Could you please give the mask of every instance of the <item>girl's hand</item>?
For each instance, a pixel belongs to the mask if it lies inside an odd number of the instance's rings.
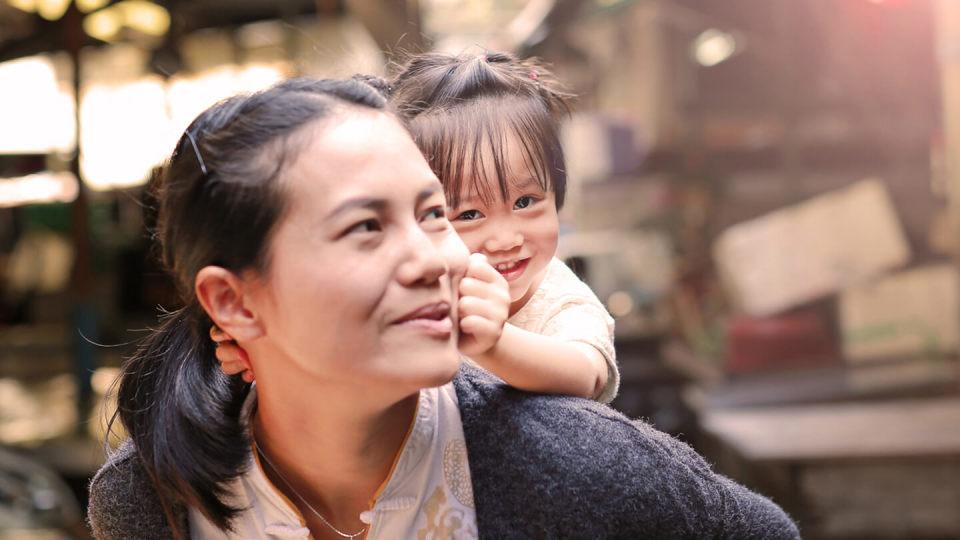
[[[460,332],[459,349],[465,355],[476,357],[488,352],[494,347],[500,338],[509,313],[510,300],[508,284],[501,274],[490,265],[484,255],[476,253],[471,255],[466,275],[460,282],[458,307]]]
[[[222,372],[228,375],[232,375],[241,374],[242,379],[247,383],[251,383],[255,379],[253,371],[246,353],[233,339],[230,335],[226,333],[215,325],[210,328],[210,337],[216,344],[216,356],[221,365]]]

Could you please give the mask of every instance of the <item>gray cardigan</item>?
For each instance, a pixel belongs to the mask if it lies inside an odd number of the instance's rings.
[[[511,389],[484,371],[465,365],[454,380],[461,412],[474,493],[478,529],[482,538],[673,538],[799,539],[798,529],[788,516],[775,504],[711,470],[707,463],[686,445],[638,421],[632,421],[608,407],[584,399],[534,395]],[[89,520],[95,537],[101,540],[171,538],[170,532],[156,494],[129,441],[113,454],[91,482]],[[173,518],[186,527],[186,509],[178,508]]]

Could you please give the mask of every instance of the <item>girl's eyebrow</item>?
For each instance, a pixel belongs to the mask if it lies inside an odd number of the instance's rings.
[[[456,208],[461,208],[465,206],[475,206],[478,200],[482,200],[478,196],[474,195],[468,197],[461,197],[459,204],[456,205]]]
[[[525,180],[512,184],[515,188],[520,189],[526,189],[535,186],[540,187],[540,183],[533,175],[527,176]]]

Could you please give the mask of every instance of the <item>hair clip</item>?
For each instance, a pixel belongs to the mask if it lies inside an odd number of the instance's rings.
[[[539,74],[536,69],[531,69],[529,73],[529,78],[535,81],[539,81]]]
[[[199,150],[198,146],[192,133],[187,129],[186,134],[190,141],[200,166],[201,171],[204,175],[208,175],[208,171],[203,160]]]

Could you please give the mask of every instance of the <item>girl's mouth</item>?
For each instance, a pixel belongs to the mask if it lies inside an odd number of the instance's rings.
[[[492,266],[509,282],[515,281],[517,279],[522,275],[528,265],[530,259],[528,258],[522,260],[496,264]]]

